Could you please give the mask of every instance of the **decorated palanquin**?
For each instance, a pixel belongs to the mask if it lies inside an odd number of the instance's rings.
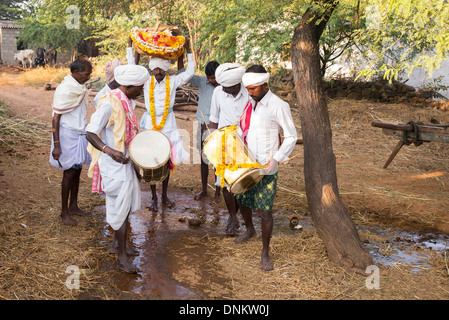
[[[144,29],[140,29],[137,27],[131,28],[130,36],[133,42],[133,46],[136,51],[137,52],[142,55],[148,55],[172,60],[176,60],[183,54],[185,47],[185,39],[182,35],[176,36],[172,35],[169,30],[161,31],[153,31],[148,28]]]

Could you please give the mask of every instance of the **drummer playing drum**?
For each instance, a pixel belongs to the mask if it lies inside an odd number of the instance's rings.
[[[257,209],[261,217],[262,227],[262,237],[263,247],[261,257],[261,269],[265,271],[273,270],[273,266],[269,258],[269,245],[273,227],[272,207],[276,193],[278,163],[288,159],[297,141],[297,132],[293,121],[289,104],[275,95],[269,90],[268,83],[270,75],[263,66],[255,65],[250,67],[242,77],[242,81],[251,96],[251,104],[244,111],[240,125],[242,132],[242,137],[258,163],[266,165],[266,175],[258,184],[244,193],[236,196],[246,227],[246,232],[236,239],[234,243],[242,243],[256,235],[252,218],[252,212]],[[280,132],[282,128],[284,138],[281,145],[280,141]]]

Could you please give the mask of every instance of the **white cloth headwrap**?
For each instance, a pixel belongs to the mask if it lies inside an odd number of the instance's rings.
[[[118,60],[112,60],[114,61],[109,61],[105,66],[105,73],[107,80],[108,83],[110,83],[115,80],[114,75],[114,70],[117,66],[125,64],[122,61]]]
[[[129,65],[125,65],[117,66],[114,70],[114,75],[115,79],[120,85],[127,86],[139,86],[143,84],[150,79],[149,73],[145,67],[138,65],[133,65],[127,64]]]
[[[246,70],[243,66],[237,63],[224,63],[219,66],[216,70],[215,75],[217,82],[224,87],[230,87],[236,85],[241,82],[243,76]]]
[[[265,84],[263,83],[268,83],[270,77],[270,73],[260,73],[248,72],[243,75],[242,80],[243,83],[245,87],[250,86],[259,86]]]
[[[166,71],[170,68],[171,64],[171,62],[167,59],[156,57],[152,57],[150,60],[149,65],[149,69],[152,70],[159,68],[165,71]]]

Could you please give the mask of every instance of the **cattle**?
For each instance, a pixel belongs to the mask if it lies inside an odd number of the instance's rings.
[[[35,67],[40,66],[44,67],[46,63],[45,57],[46,51],[44,48],[39,48],[36,50]]]
[[[33,64],[33,60],[32,60],[34,53],[34,51],[30,49],[25,49],[27,50],[21,50],[18,52],[14,54],[14,58],[15,62],[16,60],[22,63],[22,66],[25,68],[29,63],[29,68],[31,68]]]
[[[51,65],[49,66],[56,64],[57,57],[57,53],[56,48],[52,47],[48,48],[47,49],[45,55],[45,63]]]

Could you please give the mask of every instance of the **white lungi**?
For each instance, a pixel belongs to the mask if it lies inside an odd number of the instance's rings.
[[[52,153],[54,148],[53,137],[52,138],[51,149],[49,161],[51,165],[58,169],[65,171],[71,168],[75,165],[89,164],[91,160],[91,156],[87,151],[88,142],[85,135],[71,129],[67,129],[61,126],[60,127],[59,131],[59,135],[61,150],[61,154],[59,159],[59,163],[53,158]],[[60,163],[62,167],[59,166]]]

